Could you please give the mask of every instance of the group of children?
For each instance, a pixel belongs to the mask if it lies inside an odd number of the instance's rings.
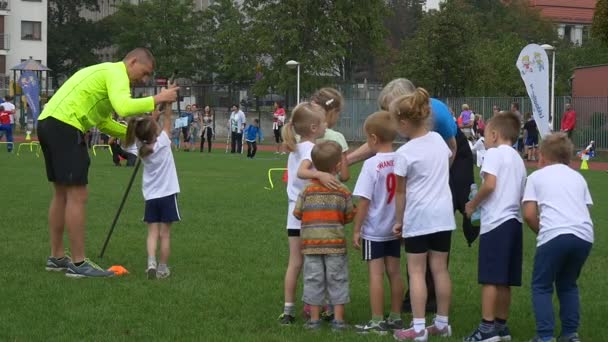
[[[427,341],[430,336],[448,337],[453,333],[448,319],[452,293],[448,262],[452,231],[456,228],[449,179],[450,158],[452,153],[440,135],[428,130],[431,113],[429,94],[421,88],[393,100],[388,111],[375,112],[364,123],[368,146],[376,154],[363,164],[354,192],[359,201],[356,209],[350,191],[338,181],[349,177],[344,147],[334,141],[344,139],[339,133],[328,129],[338,116],[343,100],[337,91],[324,88],[317,92],[310,102],[301,103],[293,111],[291,119],[284,127],[283,138],[289,151],[287,192],[288,196],[287,232],[290,252],[285,278],[285,304],[280,320],[282,325],[295,323],[296,286],[299,273],[303,270],[303,301],[309,309],[305,329],[320,329],[322,317],[329,317],[333,331],[345,330],[345,304],[350,302],[345,225],[354,220],[353,243],[368,265],[372,317],[368,323],[355,326],[357,332],[386,334],[392,331],[396,340]],[[493,116],[485,128],[483,145],[487,149],[481,168],[482,185],[477,193],[466,205],[467,216],[481,210],[481,227],[478,261],[478,279],[482,295],[481,324],[463,341],[472,342],[511,341],[508,325],[512,286],[521,286],[523,257],[522,204],[524,219],[538,236],[532,286],[534,312],[537,320],[537,336],[531,341],[551,341],[555,332],[551,298],[555,283],[561,307],[562,329],[559,342],[578,342],[579,300],[576,282],[593,242],[593,227],[587,206],[592,204],[586,182],[582,176],[568,166],[573,146],[566,135],[558,133],[545,137],[540,148],[540,169],[528,176],[522,159],[513,146],[518,138],[521,126],[519,117],[510,112],[502,112]],[[403,243],[406,252],[413,317],[411,326],[405,328],[401,316],[401,302],[404,286],[400,271],[400,247]],[[425,279],[427,260],[434,280],[438,311],[431,325],[426,327],[425,310],[428,290]],[[390,279],[391,309],[388,316],[384,315],[384,274]],[[398,134],[409,140],[394,153],[393,143]]]

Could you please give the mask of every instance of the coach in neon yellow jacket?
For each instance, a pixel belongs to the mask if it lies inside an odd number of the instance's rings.
[[[46,271],[65,271],[68,277],[108,277],[114,274],[97,267],[85,259],[84,247],[85,225],[85,208],[87,197],[88,170],[90,161],[83,133],[95,125],[103,132],[116,137],[125,137],[126,127],[112,119],[113,110],[122,116],[140,115],[153,110],[157,103],[176,101],[177,95],[177,87],[171,87],[152,97],[137,99],[131,97],[130,86],[149,79],[155,67],[154,58],[148,49],[138,48],[129,53],[121,62],[100,64],[81,69],[65,82],[48,103],[38,119],[38,136],[44,155],[48,180],[54,184],[54,192],[49,211],[49,227],[51,243],[51,255],[47,258]],[[64,227],[67,228],[72,258],[65,256],[63,242]]]

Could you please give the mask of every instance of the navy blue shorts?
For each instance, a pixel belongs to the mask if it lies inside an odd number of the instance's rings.
[[[528,136],[525,141],[525,146],[534,147],[536,147],[538,144],[538,136]]]
[[[177,194],[173,194],[165,197],[153,199],[145,201],[145,212],[143,221],[147,223],[169,223],[179,221],[181,220],[178,207],[177,198]]]
[[[368,240],[361,238],[362,250],[362,258],[367,261],[387,257],[391,257],[400,258],[400,253],[401,239],[392,240],[388,241],[374,241]]]
[[[487,233],[480,235],[478,267],[478,280],[479,284],[510,286],[521,286],[522,278],[523,246],[523,240],[522,223],[515,219],[510,219],[500,225],[496,228]]]

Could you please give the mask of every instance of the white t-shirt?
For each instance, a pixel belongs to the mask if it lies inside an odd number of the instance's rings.
[[[496,186],[493,192],[480,204],[481,222],[480,234],[485,234],[496,228],[503,223],[510,219],[516,219],[521,222],[520,206],[525,184],[526,176],[526,169],[523,161],[515,149],[507,145],[501,145],[497,147],[489,149],[486,152],[480,174],[483,179],[486,174],[494,175],[496,178]]]
[[[579,173],[573,170],[568,166],[561,164],[554,164],[535,171],[528,177],[522,202],[537,202],[540,214],[540,228],[537,238],[537,247],[560,235],[572,234],[593,244],[594,239],[593,225],[587,205],[593,204],[586,181]]]
[[[171,142],[165,131],[162,131],[158,137],[156,142],[153,148],[154,152],[142,160],[144,166],[142,187],[144,199],[147,200],[169,196],[180,192],[176,170],[171,148]]]
[[[384,241],[395,240],[396,238],[392,231],[395,220],[395,200],[396,178],[394,172],[394,168],[395,152],[388,153],[378,153],[364,162],[352,195],[368,199],[370,201],[367,215],[362,223],[361,232],[362,238],[373,241]]]
[[[243,128],[243,124],[245,124],[246,120],[245,114],[240,110],[236,111],[238,112],[232,112],[230,116],[230,128],[232,132],[242,133]]]
[[[10,117],[10,124],[14,124],[15,122],[15,115],[14,110],[15,112],[15,107],[12,103],[8,102],[5,102],[1,104],[6,112],[10,112],[11,113],[9,117]]]
[[[452,153],[443,139],[437,132],[430,132],[424,136],[410,140],[396,151],[394,172],[396,175],[406,177],[406,204],[402,234],[404,238],[431,234],[442,231],[454,230],[456,226],[451,192],[449,186],[449,159]]]
[[[301,221],[297,219],[293,216],[293,211],[295,207],[295,204],[299,195],[310,180],[297,177],[297,172],[300,165],[303,160],[308,160],[312,162],[311,153],[314,143],[307,141],[296,144],[296,151],[290,153],[288,159],[288,175],[287,188],[288,202],[287,225],[287,229],[300,229]]]
[[[476,154],[476,162],[477,166],[481,168],[486,153],[485,142],[484,144],[485,140],[484,137],[480,137],[475,143],[472,148],[472,149]]]

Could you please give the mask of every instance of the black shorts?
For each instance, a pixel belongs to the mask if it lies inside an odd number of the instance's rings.
[[[426,253],[430,251],[449,253],[451,246],[451,240],[452,230],[447,231],[443,231],[431,234],[424,235],[406,238],[404,240],[405,253],[416,254]]]
[[[367,261],[387,257],[391,257],[400,258],[401,239],[392,240],[386,241],[374,241],[363,239],[361,239],[362,249],[362,258]]]
[[[489,232],[481,235],[479,239],[478,270],[478,280],[479,284],[483,284],[509,286],[521,286],[522,274],[523,250],[523,240],[522,223],[515,219],[510,219]]]
[[[186,142],[190,142],[190,139],[189,128],[187,125],[186,127],[182,127],[182,132],[184,139],[183,141]]]
[[[275,142],[277,143],[281,143],[283,141],[282,138],[281,134],[282,128],[284,126],[278,126],[278,129],[274,129],[273,132],[274,132]]]
[[[300,237],[300,229],[287,229],[287,233],[288,237]]]
[[[147,223],[169,223],[179,221],[181,220],[178,207],[177,198],[177,194],[173,194],[165,197],[157,198],[145,201],[145,212],[143,221]]]
[[[44,156],[48,181],[62,185],[84,185],[88,184],[88,173],[90,160],[84,134],[76,128],[52,117],[48,117],[38,121],[38,136]]]

